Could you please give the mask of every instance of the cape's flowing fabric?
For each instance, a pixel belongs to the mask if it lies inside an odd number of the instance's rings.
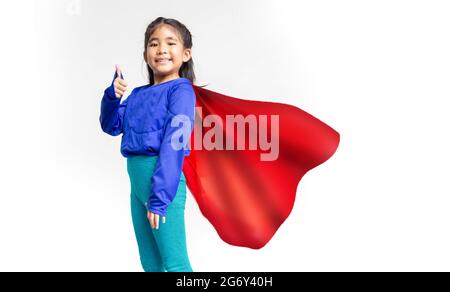
[[[238,99],[193,85],[196,96],[196,110],[195,125],[190,142],[191,154],[185,158],[183,169],[189,189],[193,195],[203,215],[209,220],[223,240],[232,245],[258,249],[266,245],[291,212],[295,199],[298,183],[306,172],[326,161],[336,152],[340,138],[339,133],[321,121],[297,107],[285,104]],[[275,161],[262,161],[260,153],[268,153],[259,149],[250,151],[249,140],[252,131],[259,131],[248,126],[245,136],[245,150],[206,150],[204,146],[199,149],[194,148],[196,134],[202,137],[212,127],[202,127],[202,118],[208,115],[215,115],[221,118],[222,124],[210,124],[214,127],[220,126],[223,134],[224,146],[226,138],[233,134],[235,144],[237,140],[236,132],[228,129],[225,124],[227,115],[235,116],[240,115],[244,117],[251,115],[258,117],[262,115],[267,116],[268,131],[267,140],[271,137],[270,131],[276,131],[271,122],[271,116],[279,115],[279,155]]]

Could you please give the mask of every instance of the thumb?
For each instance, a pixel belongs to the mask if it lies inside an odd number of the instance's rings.
[[[116,68],[116,77],[118,77],[122,78],[121,69],[120,71],[119,65],[116,64],[115,66]]]

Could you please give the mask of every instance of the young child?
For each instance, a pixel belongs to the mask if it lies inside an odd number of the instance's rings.
[[[185,26],[175,20],[159,17],[149,25],[145,34],[145,47],[144,56],[149,74],[149,85],[135,88],[127,99],[119,103],[128,86],[117,66],[112,86],[106,89],[101,105],[100,123],[104,132],[114,136],[122,134],[121,154],[127,158],[127,166],[131,184],[131,203],[132,217],[142,265],[145,271],[192,271],[188,257],[185,238],[184,211],[187,186],[191,192],[202,214],[213,225],[221,239],[230,245],[259,249],[267,244],[292,211],[299,182],[307,172],[328,160],[336,152],[340,139],[339,133],[312,115],[292,105],[237,98],[194,85],[195,78],[191,53],[192,41],[191,35]],[[194,112],[198,118],[194,128]]]
[[[188,29],[177,20],[159,17],[150,24],[145,33],[145,48],[143,56],[146,62],[149,75],[149,84],[134,89],[125,101],[120,102],[127,89],[127,84],[117,65],[112,85],[105,90],[101,103],[100,123],[103,131],[112,136],[123,134],[121,144],[121,154],[127,158],[127,166],[131,187],[131,213],[142,266],[145,271],[170,271],[187,272],[192,271],[187,252],[184,217],[186,194],[186,179],[182,171],[184,157],[190,154],[187,144],[193,129],[196,98],[192,85],[195,80],[192,56],[192,37]]]

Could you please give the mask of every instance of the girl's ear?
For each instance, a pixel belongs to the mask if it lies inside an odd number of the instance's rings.
[[[183,62],[187,62],[191,59],[192,55],[192,53],[191,49],[185,49],[184,51]]]
[[[143,55],[144,60],[147,64],[146,56],[146,52],[144,50]]]

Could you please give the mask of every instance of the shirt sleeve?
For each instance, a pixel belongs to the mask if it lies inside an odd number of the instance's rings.
[[[187,149],[189,141],[194,125],[195,103],[196,96],[191,83],[181,83],[175,87],[169,97],[168,114],[164,126],[164,134],[161,143],[159,157],[153,174],[151,180],[152,184],[151,193],[146,204],[148,210],[165,217],[169,204],[174,200],[179,184],[184,160],[184,149]]]
[[[99,119],[101,126],[102,130],[109,135],[116,136],[122,133],[123,129],[123,119],[124,113],[128,102],[128,98],[121,103],[122,98],[116,98],[115,94],[114,85],[114,81],[117,77],[117,71],[114,76],[112,84],[104,91],[104,95],[101,102],[101,110]]]

